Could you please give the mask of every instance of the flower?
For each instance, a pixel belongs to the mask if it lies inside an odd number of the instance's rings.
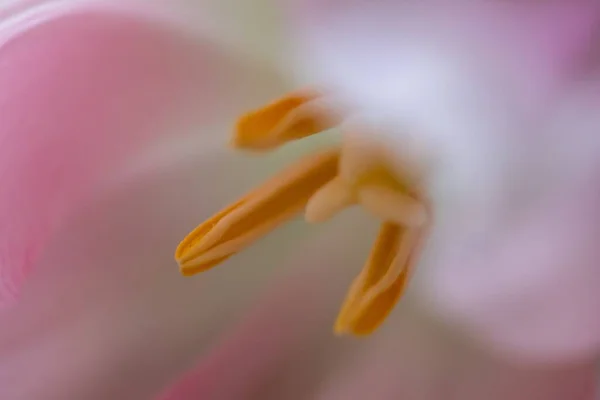
[[[456,292],[443,287],[449,305],[427,302],[428,289],[439,283],[441,274],[432,274],[432,253],[456,242],[447,241],[448,211],[439,204],[457,204],[432,196],[436,226],[405,298],[375,335],[361,341],[332,337],[330,327],[346,285],[358,270],[377,227],[360,212],[349,211],[319,227],[287,226],[228,261],[227,267],[208,272],[197,279],[181,279],[173,267],[172,250],[183,235],[201,220],[293,158],[317,151],[328,138],[318,134],[252,160],[222,151],[221,136],[237,115],[289,89],[272,70],[271,59],[252,58],[233,33],[212,28],[226,25],[209,12],[208,4],[183,0],[175,2],[146,2],[68,1],[3,3],[2,45],[0,68],[3,125],[0,150],[0,180],[4,191],[0,201],[2,282],[3,304],[0,316],[0,398],[24,400],[105,399],[156,399],[164,400],[266,398],[340,398],[359,397],[425,399],[450,398],[573,399],[593,397],[594,371],[590,341],[578,334],[568,341],[542,343],[535,355],[564,356],[524,367],[477,347],[478,343],[494,344],[516,330],[501,325],[504,310],[489,303],[470,312],[457,313]],[[344,118],[344,131],[369,133],[367,144],[379,136],[401,155],[406,143],[383,129],[362,129],[369,118],[367,97],[352,97],[339,83],[326,96],[351,114]],[[476,278],[460,280],[466,287],[461,293],[480,300]],[[425,160],[446,159],[436,152],[447,148],[425,143]],[[573,305],[585,304],[577,294],[580,275],[561,275],[571,278]],[[472,255],[473,243],[465,240],[457,249]],[[550,300],[542,285],[538,299]],[[395,165],[395,173],[415,170]],[[503,233],[493,224],[489,235]],[[342,145],[356,143],[345,135]],[[243,44],[256,42],[244,36]]]

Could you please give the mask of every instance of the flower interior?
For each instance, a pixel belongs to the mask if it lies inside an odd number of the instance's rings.
[[[217,266],[302,212],[309,223],[323,223],[345,208],[358,205],[383,222],[363,270],[352,283],[337,319],[334,330],[338,334],[369,335],[381,325],[405,291],[422,246],[428,226],[428,208],[424,195],[411,180],[391,167],[389,148],[366,135],[343,135],[342,144],[304,157],[199,225],[178,246],[175,256],[183,275],[190,276]],[[290,94],[264,107],[242,116],[238,121],[232,143],[236,149],[266,152],[334,127],[340,123],[339,119],[319,106],[320,93],[310,91],[302,91]]]

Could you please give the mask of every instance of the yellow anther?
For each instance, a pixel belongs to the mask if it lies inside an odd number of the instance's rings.
[[[212,268],[248,246],[305,209],[305,218],[310,222],[323,222],[345,208],[354,205],[360,205],[383,222],[377,239],[364,268],[351,287],[335,325],[335,332],[362,335],[371,333],[383,322],[405,290],[427,228],[427,210],[422,198],[409,182],[401,181],[389,166],[389,154],[383,145],[363,135],[347,137],[342,147],[319,153],[303,159],[224,209],[200,225],[184,239],[178,247],[175,256],[184,275],[191,275]],[[239,120],[233,143],[238,148],[254,150],[270,150],[291,141],[312,135],[335,125],[337,117],[327,114],[318,102],[320,96],[314,92],[306,91],[289,95],[259,110],[246,114]]]

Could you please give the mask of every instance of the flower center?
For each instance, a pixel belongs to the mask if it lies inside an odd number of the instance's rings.
[[[427,218],[425,206],[409,194],[408,185],[402,183],[395,175],[392,169],[386,161],[388,157],[384,148],[376,142],[351,137],[347,137],[341,151],[338,175],[332,180],[319,189],[308,202],[305,216],[308,222],[322,222],[329,219],[338,212],[347,207],[355,205],[360,205],[369,213],[383,221],[393,222],[399,225],[411,227],[423,226]]]
[[[308,222],[324,222],[346,207],[359,205],[382,221],[378,237],[364,268],[351,287],[335,325],[336,333],[369,334],[383,322],[405,289],[427,227],[427,209],[422,196],[409,179],[399,176],[391,166],[391,156],[385,146],[374,139],[359,135],[346,135],[341,146],[305,157],[201,224],[182,241],[176,250],[175,257],[184,275],[190,275],[210,269],[240,251],[304,210]],[[302,92],[290,95],[257,111],[243,116],[238,123],[237,130],[232,142],[235,147],[257,151],[267,151],[329,128],[339,123],[339,116],[323,109],[318,93]]]

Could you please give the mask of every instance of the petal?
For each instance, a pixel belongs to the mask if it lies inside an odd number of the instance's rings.
[[[428,251],[429,261],[424,260],[422,282],[426,287],[430,278],[429,293],[441,311],[489,348],[518,362],[539,363],[561,363],[597,357],[600,340],[600,325],[597,309],[600,299],[596,289],[600,281],[597,267],[597,247],[594,242],[597,236],[598,158],[600,143],[596,134],[597,126],[598,87],[596,82],[587,82],[582,88],[564,99],[556,110],[557,119],[546,125],[543,146],[537,141],[523,141],[517,162],[504,168],[502,180],[494,182],[498,189],[494,199],[478,196],[476,200],[464,198],[462,204],[449,204],[439,209],[437,229]]]
[[[477,178],[476,186],[485,186],[488,180],[481,171],[495,167],[496,161],[509,162],[514,150],[506,148],[507,137],[532,134],[531,124],[536,124],[539,118],[552,117],[552,110],[545,107],[578,78],[591,51],[597,8],[594,2],[542,1],[515,2],[489,1],[422,2],[383,0],[368,3],[358,0],[288,0],[290,29],[296,36],[299,49],[294,62],[301,83],[308,81],[318,82],[343,98],[358,110],[356,118],[371,125],[372,130],[392,139],[391,144],[401,153],[407,142],[412,142],[437,164],[444,181],[451,180],[448,184],[466,192]]]
[[[202,397],[224,399],[257,398],[292,399],[312,398],[311,393],[327,377],[336,353],[348,348],[339,340],[332,340],[331,327],[341,297],[347,283],[360,265],[361,259],[368,250],[368,237],[375,233],[375,226],[360,213],[351,211],[342,217],[311,231],[311,235],[305,240],[294,240],[294,248],[276,265],[279,271],[248,315],[234,325],[231,329],[208,354],[200,353],[195,366],[159,399],[164,400],[190,400]],[[353,230],[354,226],[361,226],[360,233]]]
[[[301,48],[299,71],[311,74],[325,84],[353,92],[352,100],[371,103],[378,98],[384,100],[383,96],[400,96],[412,87],[406,86],[410,64],[424,59],[417,53],[439,49],[435,44],[448,46],[451,52],[440,53],[443,57],[457,55],[463,57],[462,63],[479,62],[475,65],[511,79],[511,85],[532,82],[521,90],[533,90],[532,83],[552,84],[552,80],[571,73],[579,67],[582,57],[589,48],[597,7],[591,2],[490,2],[461,0],[451,3],[430,1],[419,2],[384,0],[367,3],[360,0],[287,0],[289,22]],[[500,62],[495,72],[486,60]],[[439,96],[447,88],[437,86]]]
[[[253,296],[287,244],[276,241],[270,260],[260,260],[261,246],[243,261],[263,268],[248,268],[243,287],[229,286],[231,296],[221,296],[229,275],[214,274],[200,281],[182,280],[173,265],[172,250],[192,225],[259,178],[266,163],[246,164],[214,150],[224,142],[236,114],[285,90],[271,71],[244,63],[201,38],[191,36],[167,21],[111,6],[96,8],[70,5],[2,43],[0,79],[5,87],[0,104],[4,121],[0,150],[0,178],[5,189],[0,208],[0,237],[11,240],[0,245],[2,262],[7,248],[12,261],[32,261],[8,266],[16,269],[36,265],[19,292],[19,301],[0,313],[0,398],[65,399],[148,398],[164,385],[170,375],[190,353],[201,352],[227,321]],[[221,311],[217,315],[211,307],[190,308],[189,304],[210,304]],[[36,260],[22,256],[30,249],[38,251]],[[207,181],[213,190],[206,194]]]
[[[533,210],[516,215],[508,209],[488,217],[486,222],[474,220],[467,223],[437,248],[426,266],[431,271],[431,294],[435,303],[450,318],[455,318],[491,349],[518,362],[539,363],[566,363],[595,358],[600,350],[600,319],[598,315],[600,275],[597,267],[598,249],[596,242],[599,216],[597,210],[598,186],[595,182],[596,171],[583,180],[556,188],[562,192],[532,203]]]
[[[589,241],[598,234],[594,231],[596,212],[587,201],[597,198],[583,189],[595,185],[592,172],[574,171],[584,154],[597,153],[597,145],[582,148],[597,137],[581,125],[598,126],[591,108],[557,132],[557,115],[579,89],[579,82],[597,92],[597,66],[590,60],[597,44],[598,3],[585,1],[468,2],[416,2],[384,0],[375,2],[297,0],[292,22],[302,48],[300,78],[318,79],[365,111],[361,117],[402,146],[415,136],[434,152],[437,166],[429,183],[434,196],[436,220],[435,244],[426,249],[419,279],[433,300],[430,308],[500,353],[524,362],[558,362],[597,356],[600,333],[598,318],[598,275],[593,265],[597,256]],[[550,183],[555,192],[543,200],[514,192],[534,191],[563,176],[589,178],[586,184]],[[576,149],[572,158],[563,157],[565,149]],[[520,202],[531,202],[530,208],[522,211]]]
[[[321,327],[331,325],[322,300],[332,290],[324,285],[324,275],[331,275],[325,267],[318,272],[312,268],[301,271],[295,271],[289,276],[272,282],[264,299],[260,299],[252,308],[249,314],[212,348],[209,354],[199,360],[200,364],[178,381],[161,396],[160,400],[190,400],[198,398],[211,398],[228,399],[245,398],[269,384],[272,376],[278,373],[289,357],[297,357],[300,349],[309,350],[306,346],[314,346],[316,341],[325,339]]]
[[[10,16],[2,26],[2,71],[0,79],[4,89],[0,105],[3,117],[0,152],[0,174],[3,190],[0,208],[0,304],[5,304],[15,298],[41,251],[65,218],[96,191],[148,152],[166,148],[165,142],[189,138],[190,126],[209,125],[223,117],[225,111],[220,106],[232,95],[222,90],[235,83],[235,73],[211,43],[195,40],[166,18],[161,18],[135,8],[95,2],[75,7],[68,3],[44,4]],[[204,137],[204,149],[212,148],[220,139]]]
[[[344,358],[343,362],[319,388],[319,393],[312,397],[318,400],[339,400],[353,398],[432,400],[444,399],[453,400],[501,400],[505,399],[518,400],[540,399],[547,400],[577,399],[594,400],[597,389],[595,365],[591,363],[553,367],[523,368],[492,357],[480,348],[471,346],[463,341],[453,332],[425,317],[410,299],[402,302],[391,319],[376,335],[377,339],[364,344],[363,348]]]

